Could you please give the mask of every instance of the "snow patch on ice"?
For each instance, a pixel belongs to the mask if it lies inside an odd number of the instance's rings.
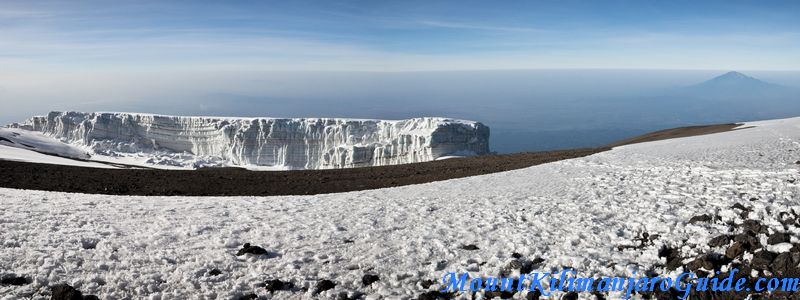
[[[87,151],[44,135],[40,133],[31,131],[12,128],[0,128],[0,145],[28,150],[41,153],[82,160],[86,160],[91,157]]]

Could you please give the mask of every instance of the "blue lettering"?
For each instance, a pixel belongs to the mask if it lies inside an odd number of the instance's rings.
[[[446,287],[439,292],[446,292],[450,291],[454,292],[459,291],[463,291],[469,273],[464,273],[461,277],[456,280],[457,276],[455,272],[451,272],[444,275],[443,279],[443,283]]]

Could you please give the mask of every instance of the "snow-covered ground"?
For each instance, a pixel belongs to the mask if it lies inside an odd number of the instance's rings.
[[[366,294],[368,299],[409,299],[421,294],[423,280],[439,280],[445,272],[469,271],[477,276],[497,275],[516,251],[527,258],[545,259],[535,270],[550,271],[571,267],[583,274],[631,276],[665,261],[656,254],[661,245],[680,246],[687,256],[709,250],[706,241],[728,227],[710,223],[686,224],[691,217],[707,213],[720,215],[724,221],[743,222],[730,206],[742,202],[754,209],[750,216],[766,225],[777,225],[778,211],[800,210],[798,183],[800,152],[800,118],[748,123],[752,128],[717,134],[630,145],[599,154],[507,172],[403,187],[316,196],[260,197],[124,197],[0,189],[0,272],[29,277],[34,282],[23,286],[0,286],[0,294],[9,299],[47,294],[47,286],[65,282],[84,292],[110,299],[134,298],[167,299],[225,299],[253,293],[265,298],[333,298],[342,292]],[[309,291],[279,291],[271,295],[261,286],[268,278],[289,281]],[[629,245],[644,232],[657,236],[652,247],[618,250],[619,245]],[[272,254],[258,257],[234,255],[246,243],[262,246]],[[335,282],[336,287],[317,296],[312,295],[316,283],[323,278]],[[378,274],[381,280],[365,288],[360,279],[365,273]],[[469,251],[460,246],[474,244],[480,249]],[[222,272],[218,276],[208,274],[213,268]]]

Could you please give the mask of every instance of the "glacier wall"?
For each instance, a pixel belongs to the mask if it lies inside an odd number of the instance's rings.
[[[50,112],[47,116],[33,117],[21,124],[14,124],[10,126],[40,132],[70,143],[86,146],[96,154],[113,156],[127,154],[154,155],[150,162],[180,165],[185,162],[163,157],[180,157],[195,161],[213,161],[223,165],[246,166],[274,166],[289,169],[321,169],[388,165],[429,161],[448,155],[480,155],[489,153],[489,127],[477,122],[440,118],[417,118],[397,121],[320,118],[250,118],[190,117],[127,113]]]

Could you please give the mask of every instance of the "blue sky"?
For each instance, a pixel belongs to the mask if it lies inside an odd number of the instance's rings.
[[[261,71],[284,70],[319,71],[385,71],[597,68],[609,69],[800,70],[800,1],[416,1],[407,1],[0,1],[0,68],[6,72],[34,72],[198,70],[203,71]]]

